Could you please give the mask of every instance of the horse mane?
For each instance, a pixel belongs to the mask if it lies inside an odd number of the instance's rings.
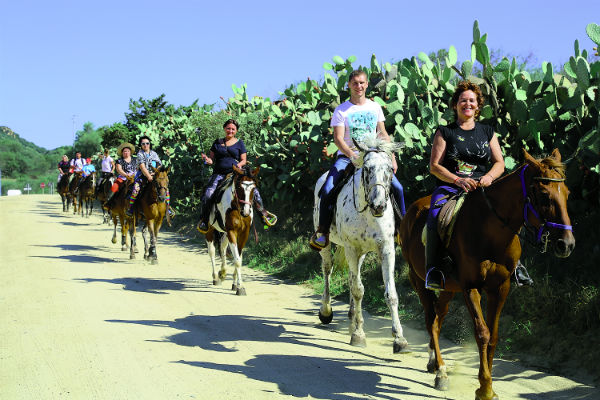
[[[387,153],[388,155],[392,156],[393,153],[398,151],[405,146],[405,142],[394,142],[393,138],[389,137],[391,141],[387,141],[382,139],[378,137],[367,137],[362,143],[363,146],[366,146],[367,149],[372,149],[382,151]]]
[[[559,174],[561,178],[565,178],[566,177],[565,172],[565,164],[551,156],[548,156],[542,159],[536,159],[536,162],[537,161],[549,169],[553,170]]]

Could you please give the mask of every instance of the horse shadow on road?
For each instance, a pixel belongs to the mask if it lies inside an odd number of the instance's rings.
[[[89,255],[73,254],[72,255],[52,256],[29,256],[35,258],[40,258],[66,261],[78,263],[113,263],[117,261],[109,258],[93,256]]]
[[[109,279],[87,278],[77,279],[78,281],[89,283],[97,283],[97,282],[114,284],[122,286],[123,290],[133,291],[154,294],[168,294],[168,291],[177,291],[181,290],[192,291],[201,291],[202,285],[199,285],[197,281],[188,280],[166,279],[151,279],[139,277],[125,277],[123,278]]]

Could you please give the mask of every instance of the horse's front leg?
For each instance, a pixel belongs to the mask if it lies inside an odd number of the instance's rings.
[[[220,254],[221,260],[221,268],[218,275],[219,280],[222,282],[226,279],[227,274],[226,265],[226,260],[228,244],[227,234],[220,234],[219,245]],[[231,289],[234,290],[234,288]]]
[[[330,285],[330,281],[332,270],[331,244],[319,251],[322,261],[321,265],[324,282],[324,287],[321,302],[321,307],[319,311],[319,319],[324,324],[328,324],[332,321],[333,315],[331,304]]]
[[[146,220],[142,229],[142,237],[144,241],[144,254],[143,258],[146,260],[150,259],[149,258],[149,254],[150,244],[148,238],[148,223]]]
[[[150,235],[150,247],[148,257],[151,261],[152,264],[158,264],[156,247],[157,237],[157,230],[155,222],[152,218],[148,223],[148,228]]]
[[[233,279],[232,290],[236,290],[236,295],[246,295],[246,291],[243,285],[242,275],[241,271],[242,263],[242,255],[238,248],[237,242],[235,237],[231,238],[228,238],[230,241],[229,249],[232,255],[234,267]]]
[[[364,332],[364,321],[362,313],[362,301],[364,294],[364,287],[361,280],[360,272],[360,268],[365,257],[365,254],[359,255],[356,249],[352,246],[345,246],[346,259],[349,267],[349,271],[352,275],[352,280],[350,290],[354,303],[355,310],[352,318],[350,322],[350,329],[351,339],[350,344],[354,346],[366,347],[366,336]]]
[[[403,330],[399,320],[398,307],[398,297],[396,289],[394,277],[395,263],[395,250],[392,236],[390,237],[379,250],[382,263],[382,272],[385,290],[385,294],[384,294],[390,313],[392,320],[392,334],[394,338],[393,349],[393,353],[398,353],[408,347],[408,342],[403,336]]]
[[[484,319],[481,308],[481,293],[476,289],[467,289],[463,291],[466,304],[473,320],[475,331],[475,337],[478,347],[480,359],[480,364],[478,377],[481,386],[476,390],[476,400],[490,400],[497,399],[497,395],[493,391],[492,386],[491,371],[490,366],[491,360],[488,360],[488,348],[491,338],[490,331]]]
[[[206,233],[205,239],[206,237],[207,247],[208,251],[211,262],[212,267],[212,271],[213,285],[218,285],[222,282],[219,279],[216,267],[215,250],[214,238],[215,239],[214,231],[210,231]]]
[[[119,217],[120,222],[121,226],[121,239],[122,251],[126,251],[127,249],[127,239],[126,241],[128,231],[129,229],[129,223],[126,217],[121,214]]]
[[[112,218],[113,226],[113,236],[111,240],[112,243],[115,244],[117,243],[117,226],[118,222],[117,217],[116,215],[111,215],[110,217]]]
[[[127,218],[127,222],[129,226],[130,242],[130,259],[135,259],[135,255],[136,239],[135,234],[136,236],[136,217],[134,216],[130,218]]]

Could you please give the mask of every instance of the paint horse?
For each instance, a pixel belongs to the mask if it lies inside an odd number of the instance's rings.
[[[63,212],[68,212],[71,200],[69,190],[69,182],[70,174],[66,173],[61,175],[60,179],[57,185],[57,191],[60,195],[63,207]]]
[[[454,272],[446,276],[445,289],[438,294],[424,288],[425,264],[424,247],[421,239],[429,209],[430,197],[421,198],[411,205],[401,225],[401,242],[403,255],[409,265],[409,278],[423,305],[427,330],[430,336],[428,371],[436,373],[435,388],[446,391],[449,383],[445,364],[440,354],[439,337],[443,321],[448,311],[448,303],[456,292],[462,292],[473,321],[480,359],[479,378],[480,386],[476,391],[476,399],[481,400],[499,399],[492,388],[492,363],[498,339],[498,327],[499,317],[510,288],[510,278],[521,255],[521,247],[518,233],[523,227],[533,232],[543,252],[551,245],[555,256],[568,257],[576,245],[567,209],[568,188],[565,183],[564,167],[558,150],[554,150],[551,156],[538,161],[523,150],[525,163],[512,173],[500,179],[486,189],[481,188],[468,194],[455,220],[453,232],[447,250],[455,264]],[[482,291],[487,295],[487,322],[483,315],[480,302]]]
[[[259,171],[259,166],[253,170],[247,168],[241,169],[234,165],[232,182],[225,186],[221,199],[216,204],[209,215],[209,229],[205,235],[212,266],[213,285],[219,285],[226,277],[226,254],[228,246],[232,255],[234,267],[232,289],[236,291],[236,295],[246,295],[246,290],[243,284],[241,269],[242,265],[242,252],[247,241],[252,223],[253,213],[252,203],[254,194],[254,190],[257,185],[256,177]],[[215,256],[215,242],[219,242],[221,261],[221,269],[217,272]]]
[[[169,192],[168,186],[169,182],[168,175],[171,168],[162,166],[158,168],[151,167],[154,174],[152,181],[146,184],[141,193],[135,206],[138,214],[138,220],[144,218],[144,225],[142,231],[142,236],[144,240],[144,259],[151,261],[152,264],[158,264],[156,245],[158,234],[167,211],[167,196]],[[147,237],[148,231],[150,236],[149,241]]]
[[[320,251],[324,284],[319,317],[322,323],[327,324],[331,322],[333,317],[330,292],[330,280],[332,269],[331,242],[343,247],[349,268],[350,304],[349,316],[350,320],[351,345],[365,347],[367,342],[363,327],[362,304],[364,287],[361,281],[361,266],[367,253],[374,250],[380,258],[385,290],[385,297],[392,318],[393,350],[396,354],[408,346],[404,337],[398,314],[398,297],[394,281],[395,255],[394,235],[395,229],[394,213],[389,193],[393,171],[392,162],[392,152],[398,150],[402,145],[398,143],[390,143],[375,139],[365,143],[357,143],[362,161],[362,167],[355,170],[350,180],[346,182],[337,197],[335,213],[330,232],[330,244]],[[314,193],[314,205],[313,220],[316,229],[318,223],[320,202],[319,193],[328,173],[324,173],[317,182]]]

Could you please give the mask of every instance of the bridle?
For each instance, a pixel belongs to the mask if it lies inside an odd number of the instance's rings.
[[[238,206],[238,209],[241,209],[242,205],[252,205],[252,202],[244,199],[240,199],[237,193],[237,185],[238,179],[234,179],[233,186],[234,197]],[[252,182],[255,186],[256,184],[255,182],[252,178]],[[240,186],[242,182],[243,181],[240,181]]]
[[[550,234],[548,228],[554,228],[572,231],[572,226],[558,223],[550,222],[540,217],[540,215],[533,206],[530,196],[528,196],[524,176],[525,171],[529,165],[527,163],[520,172],[520,177],[523,195],[525,201],[523,213],[524,217],[524,225],[527,230],[535,234],[536,229],[533,225],[528,223],[528,213],[531,212],[541,223],[537,230],[536,239],[536,243],[541,245],[540,253],[546,253]],[[534,177],[533,180],[545,182],[564,182],[566,178]]]
[[[361,168],[361,183],[364,188],[364,193],[365,205],[360,211],[356,203],[356,198],[354,178],[356,174],[353,175],[353,200],[355,208],[359,214],[363,212],[369,207],[369,203],[368,199],[371,192],[375,187],[380,186],[384,188],[385,196],[385,202],[387,203],[389,196],[390,187],[389,182],[387,185],[379,182],[376,182],[368,187],[365,182],[365,170],[364,165]],[[380,153],[385,151],[378,149],[369,149],[365,152],[364,157],[366,157],[368,153],[375,152]]]
[[[155,179],[152,180],[154,188],[156,191],[158,200],[161,202],[165,202],[166,200],[166,196],[168,189],[168,187],[161,184]],[[160,193],[164,190],[163,194]]]
[[[526,163],[519,173],[524,202],[523,213],[524,221],[522,225],[531,233],[536,237],[535,244],[540,246],[539,249],[541,253],[545,253],[548,247],[550,234],[549,228],[554,228],[572,231],[572,226],[558,223],[550,222],[540,216],[534,207],[531,198],[528,194],[525,182],[525,170],[530,166]],[[508,221],[500,216],[491,204],[485,193],[484,187],[481,187],[482,193],[488,207],[505,226],[510,228]],[[533,177],[534,180],[544,182],[564,182],[566,178]],[[541,222],[538,228],[528,222],[529,213],[533,214],[537,220]]]

